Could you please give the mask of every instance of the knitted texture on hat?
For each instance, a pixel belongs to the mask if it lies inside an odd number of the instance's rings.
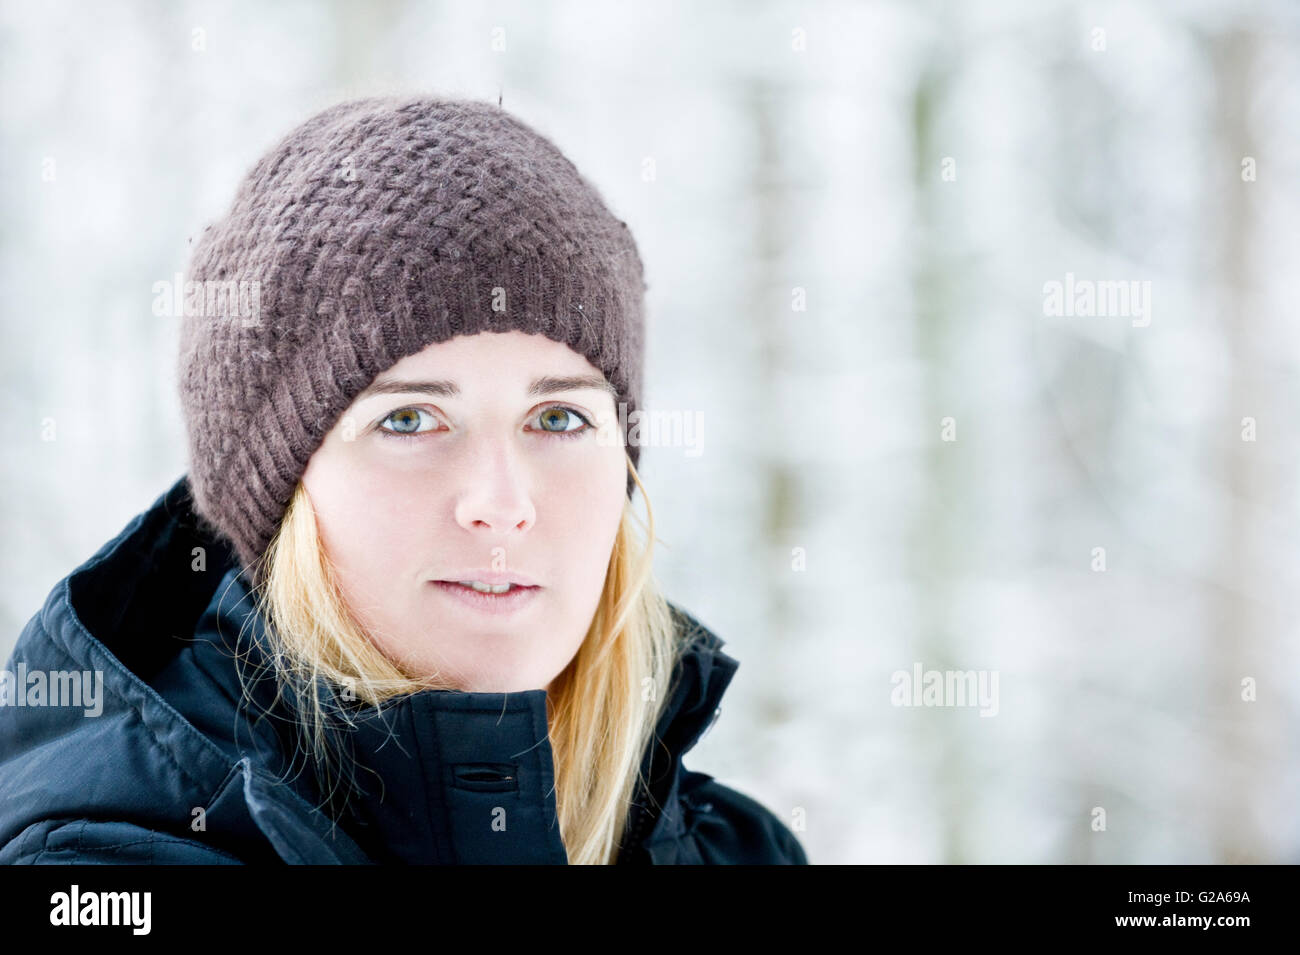
[[[626,223],[611,214],[596,191],[550,140],[493,104],[423,97],[374,97],[337,104],[309,118],[254,164],[224,217],[206,227],[190,255],[180,347],[179,387],[187,429],[191,487],[196,514],[232,543],[246,568],[265,553],[310,457],[351,402],[382,372],[406,356],[458,335],[519,330],[564,343],[602,372],[630,414],[640,405],[644,337],[642,261]],[[621,433],[634,467],[639,463],[639,448]]]

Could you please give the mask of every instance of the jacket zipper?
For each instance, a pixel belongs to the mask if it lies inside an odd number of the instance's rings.
[[[640,841],[644,830],[652,815],[649,809],[637,805],[633,811],[633,821],[629,835],[624,840],[624,852],[629,854],[640,848]]]

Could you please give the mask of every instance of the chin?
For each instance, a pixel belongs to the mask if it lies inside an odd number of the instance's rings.
[[[465,687],[467,692],[516,693],[529,690],[544,689],[555,677],[545,675],[549,670],[540,671],[533,668],[521,667],[514,670],[498,670],[488,673],[480,672],[456,681],[457,685]]]

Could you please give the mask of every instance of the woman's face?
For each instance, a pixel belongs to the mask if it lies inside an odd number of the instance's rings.
[[[346,410],[309,462],[302,478],[347,604],[379,648],[415,676],[439,675],[458,690],[507,693],[550,686],[581,646],[595,612],[626,498],[627,461],[616,423],[614,396],[598,370],[576,352],[543,336],[513,331],[460,336],[406,357],[381,374]],[[461,587],[465,580],[527,582],[533,587],[496,596]]]

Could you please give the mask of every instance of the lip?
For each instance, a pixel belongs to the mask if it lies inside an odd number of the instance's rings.
[[[507,615],[519,612],[534,602],[539,595],[542,588],[533,585],[515,589],[503,594],[485,594],[459,584],[445,581],[431,581],[430,584],[449,599],[477,612],[492,615]],[[482,579],[466,577],[461,579]]]
[[[470,569],[457,572],[450,572],[443,578],[439,579],[433,582],[446,582],[475,581],[490,585],[517,584],[523,587],[538,587],[537,581],[517,571],[510,571],[504,572],[482,569],[476,570]]]

